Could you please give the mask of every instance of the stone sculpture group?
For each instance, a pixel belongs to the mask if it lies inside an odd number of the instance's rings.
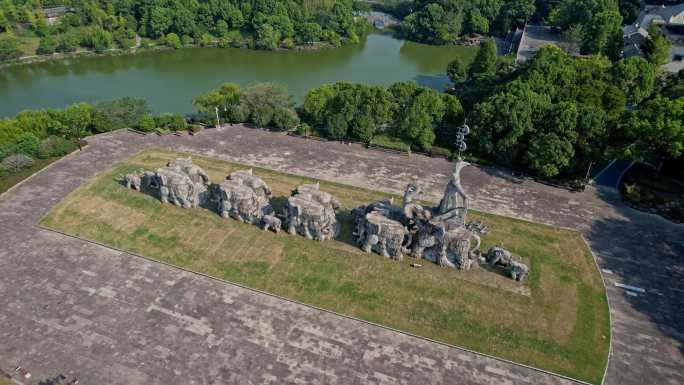
[[[379,201],[352,210],[356,221],[355,235],[359,245],[366,252],[373,251],[388,258],[400,260],[406,255],[429,260],[445,267],[466,270],[485,262],[489,262],[491,266],[502,266],[511,278],[521,281],[527,276],[529,269],[525,264],[513,260],[511,253],[500,247],[490,250],[485,257],[480,251],[480,235],[486,234],[488,228],[480,222],[466,222],[469,205],[469,198],[462,186],[460,176],[461,170],[469,164],[459,159],[438,207],[427,208],[413,201],[421,192],[416,183],[409,183],[405,190],[402,207],[395,206],[391,201]],[[489,257],[500,252],[506,253],[506,258]]]
[[[285,204],[284,212],[279,219],[271,204],[272,190],[262,179],[254,175],[251,169],[234,171],[221,184],[211,184],[206,172],[192,163],[192,158],[176,158],[168,162],[166,166],[153,171],[140,170],[121,176],[121,181],[126,187],[145,192],[160,198],[162,202],[176,205],[183,208],[191,208],[200,206],[207,207],[213,206],[218,214],[225,218],[232,218],[245,223],[261,226],[265,230],[271,230],[277,233],[281,230],[283,219],[289,233],[293,234],[298,233],[314,240],[325,240],[334,239],[339,233],[339,226],[336,220],[336,213],[340,206],[339,202],[329,194],[320,190],[318,184],[299,186]]]
[[[521,281],[528,275],[529,269],[526,265],[514,259],[510,252],[498,246],[492,247],[484,257],[480,251],[480,235],[487,233],[487,227],[480,222],[466,222],[469,199],[461,184],[460,173],[467,163],[459,159],[438,206],[433,208],[425,207],[415,201],[421,190],[415,182],[409,183],[404,193],[402,207],[395,206],[392,201],[378,201],[352,210],[356,225],[354,234],[359,245],[365,252],[374,252],[391,259],[400,260],[406,255],[431,261],[448,268],[467,270],[482,263],[488,263],[491,267],[501,266],[513,280]],[[157,196],[165,203],[170,203],[183,208],[212,207],[224,218],[228,217],[278,233],[283,225],[289,234],[299,234],[309,239],[321,241],[335,239],[339,234],[340,228],[335,216],[341,205],[331,194],[320,190],[319,184],[305,184],[298,187],[286,201],[281,215],[277,215],[271,204],[272,192],[268,185],[249,170],[233,171],[221,184],[212,184],[206,172],[192,162],[192,158],[171,159],[166,166],[153,171],[142,170],[122,176],[121,181],[125,186]]]

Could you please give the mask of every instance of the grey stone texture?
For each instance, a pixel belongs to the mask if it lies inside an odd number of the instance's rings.
[[[339,225],[336,218],[336,213],[340,206],[339,202],[330,194],[320,190],[318,184],[307,184],[299,186],[287,200],[284,206],[284,222],[289,234],[299,234],[311,239],[321,241],[335,239],[339,234]]]
[[[388,330],[193,274],[39,228],[38,221],[66,195],[98,173],[144,148],[163,147],[397,194],[402,194],[406,181],[422,175],[426,197],[438,201],[454,165],[443,160],[370,151],[355,145],[317,142],[236,126],[205,131],[193,136],[141,136],[131,132],[119,131],[88,138],[90,145],[83,151],[64,158],[0,197],[0,368],[8,372],[18,365],[28,368],[36,381],[61,374],[79,378],[82,384],[144,385],[169,384],[487,384],[568,384],[572,381],[510,363]],[[590,188],[580,193],[569,192],[517,177],[503,169],[475,166],[463,169],[463,177],[475,209],[579,230],[586,238],[603,272],[611,309],[612,349],[605,385],[684,384],[684,261],[684,227],[626,207],[613,191]],[[621,282],[646,289],[635,296],[614,285]]]
[[[208,202],[210,194],[208,187],[210,183],[208,176],[204,170],[193,164],[191,157],[174,159],[168,162],[167,166],[158,169],[154,172],[142,172],[143,188],[159,196],[162,202],[169,203],[185,208],[192,208],[204,205]],[[131,184],[135,189],[135,174],[129,174],[124,177],[124,181],[130,189],[129,180],[133,182]]]
[[[225,181],[213,189],[218,203],[218,211],[221,216],[225,218],[230,217],[246,223],[255,224],[262,224],[264,215],[270,215],[274,211],[270,203],[272,191],[263,180],[253,174],[252,169],[232,172]]]

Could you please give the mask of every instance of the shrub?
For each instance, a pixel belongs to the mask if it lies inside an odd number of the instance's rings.
[[[442,147],[432,146],[429,151],[429,154],[439,156],[450,157],[452,154],[450,150]]]
[[[113,36],[112,36],[114,43],[118,46],[123,49],[128,49],[135,46],[136,42],[135,37],[135,33],[133,30],[126,28],[120,28],[113,32]]]
[[[202,47],[204,47],[212,45],[214,41],[215,40],[213,36],[207,33],[203,33],[200,38],[200,42],[199,42]]]
[[[164,114],[155,118],[155,123],[158,128],[165,130],[178,131],[187,129],[187,123],[185,119],[182,115],[178,114]]]
[[[0,164],[0,169],[7,173],[15,173],[25,168],[31,167],[34,163],[32,158],[24,154],[14,154],[5,158]]]
[[[73,148],[73,144],[68,140],[64,138],[57,136],[51,136],[41,141],[36,155],[40,158],[47,158],[61,156],[66,154],[70,152]]]
[[[29,132],[23,132],[16,140],[14,146],[13,152],[24,154],[29,156],[33,156],[37,153],[40,142],[38,138],[33,134]]]
[[[76,50],[82,42],[82,38],[78,30],[71,30],[61,35],[59,39],[59,43],[57,49],[62,52],[72,52]]]
[[[152,116],[148,115],[146,115],[141,118],[136,127],[136,129],[137,129],[144,132],[152,132],[156,127],[155,120]]]
[[[42,37],[36,52],[42,55],[53,54],[57,49],[59,42],[53,36],[49,35]]]
[[[398,139],[384,134],[375,136],[372,140],[371,144],[382,147],[408,152],[410,148],[410,145]]]
[[[18,39],[12,36],[0,38],[0,61],[11,60],[21,57],[20,43]]]
[[[284,39],[283,40],[281,43],[282,47],[286,49],[291,49],[295,47],[295,43],[293,39],[294,38],[289,37]]]
[[[311,127],[307,123],[303,123],[298,126],[297,125],[296,133],[299,135],[304,136],[308,136],[311,132]]]
[[[259,105],[254,108],[251,115],[251,121],[258,127],[265,127],[269,125],[273,118],[274,114],[274,110],[271,106],[267,105]]]
[[[191,132],[193,134],[200,132],[202,130],[202,126],[198,125],[191,125],[189,128],[189,132]]]
[[[137,126],[141,118],[150,113],[148,104],[146,100],[129,97],[122,98],[109,101],[98,102],[93,107],[93,114],[92,125],[94,132],[99,133],[106,132],[122,128]]]
[[[287,130],[291,129],[296,126],[299,122],[299,118],[297,114],[294,110],[288,108],[282,107],[277,107],[274,111],[272,120],[275,127],[281,130]]]
[[[233,105],[229,106],[227,113],[229,121],[233,123],[241,123],[245,122],[249,119],[250,113],[249,107],[246,104],[242,103],[241,104]]]
[[[191,36],[187,35],[183,35],[181,38],[182,45],[185,46],[193,45],[194,44],[194,40]]]
[[[173,33],[170,33],[165,36],[164,41],[165,45],[172,48],[177,49],[181,48],[181,41],[177,34]]]

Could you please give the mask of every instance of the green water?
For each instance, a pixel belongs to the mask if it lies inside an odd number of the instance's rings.
[[[345,81],[384,85],[399,81],[414,80],[423,85],[442,89],[448,81],[444,75],[447,63],[458,56],[469,62],[474,54],[473,48],[429,46],[400,40],[388,34],[371,34],[360,45],[317,51],[294,51],[272,52],[234,49],[201,48],[170,51],[145,52],[135,55],[104,57],[90,57],[49,62],[0,69],[0,116],[12,116],[21,110],[63,106],[80,101],[93,102],[126,96],[145,98],[155,113],[168,112],[192,112],[191,98],[224,82],[235,82],[245,85],[255,82],[276,81],[286,85],[297,102],[301,102],[307,90],[325,83]]]

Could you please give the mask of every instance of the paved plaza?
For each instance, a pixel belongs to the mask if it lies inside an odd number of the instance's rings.
[[[427,198],[438,199],[454,165],[445,160],[372,151],[356,145],[312,141],[238,126],[206,130],[195,136],[144,136],[123,130],[90,138],[86,150],[69,155],[0,197],[0,369],[8,371],[18,365],[30,369],[36,381],[61,374],[79,378],[82,384],[570,384],[574,382],[536,370],[415,337],[263,294],[39,228],[37,223],[59,201],[91,177],[142,149],[157,147],[179,150],[389,192],[401,192],[410,179],[418,176],[426,182]],[[503,170],[477,166],[466,168],[461,177],[476,209],[579,230],[585,236],[602,269],[611,307],[612,351],[605,384],[684,384],[684,227],[625,207],[614,192],[592,189],[578,194],[515,177]],[[614,283],[633,285],[646,291],[628,294]]]

